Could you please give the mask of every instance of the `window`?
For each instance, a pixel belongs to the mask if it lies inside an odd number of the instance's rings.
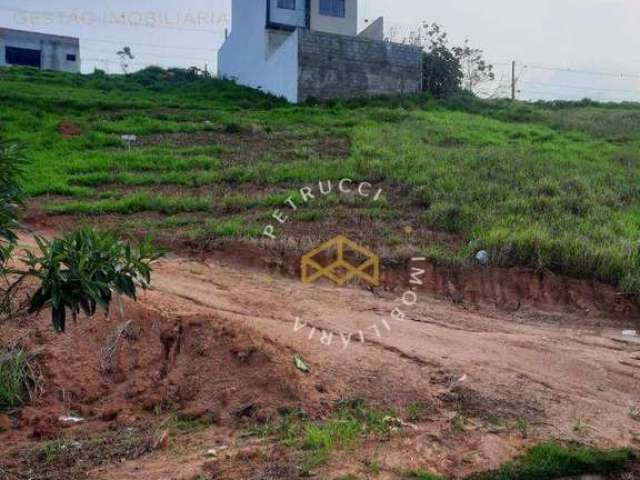
[[[324,15],[338,17],[345,17],[345,0],[320,0],[320,5],[319,9],[321,15]]]
[[[295,10],[296,8],[296,0],[278,0],[277,5],[278,8],[285,9]]]
[[[74,54],[67,54],[66,56],[66,60],[71,62],[75,62],[76,60],[76,55]]]
[[[5,51],[6,63],[10,65],[16,65],[37,67],[40,68],[41,64],[41,51],[39,50],[6,46]]]

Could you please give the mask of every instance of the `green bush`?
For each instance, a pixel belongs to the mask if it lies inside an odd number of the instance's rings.
[[[0,143],[0,266],[3,264],[10,250],[8,245],[14,242],[16,238],[14,231],[18,224],[18,217],[16,209],[23,196],[21,180],[24,163],[15,146],[7,146]]]
[[[151,269],[150,264],[158,256],[153,253],[150,242],[146,241],[137,246],[127,242],[120,242],[113,235],[98,232],[92,229],[83,229],[50,242],[44,238],[36,237],[40,252],[39,257],[29,252],[26,261],[30,268],[28,274],[41,280],[40,286],[31,299],[30,313],[38,312],[44,308],[51,308],[53,326],[56,331],[61,332],[65,330],[67,311],[75,318],[82,310],[89,318],[95,314],[98,307],[108,311],[114,293],[136,299],[136,286],[146,288],[150,282]]]

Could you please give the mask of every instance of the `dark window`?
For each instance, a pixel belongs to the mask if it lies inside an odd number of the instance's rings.
[[[67,54],[66,56],[66,60],[71,62],[75,62],[76,60],[76,55],[74,54]]]
[[[38,50],[6,46],[5,49],[6,63],[10,65],[14,65],[31,66],[40,68],[41,64],[41,51]]]
[[[278,8],[295,10],[296,8],[296,0],[278,0],[277,5]]]
[[[345,0],[320,0],[320,7],[319,5],[320,14],[323,15],[339,17],[345,17]]]

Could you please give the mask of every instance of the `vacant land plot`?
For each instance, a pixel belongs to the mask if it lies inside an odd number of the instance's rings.
[[[153,288],[116,312],[73,324],[63,336],[51,331],[49,312],[6,320],[0,331],[0,477],[20,479],[238,479],[326,478],[544,480],[602,473],[613,479],[636,478],[639,466],[632,448],[638,445],[638,341],[620,330],[635,327],[630,299],[640,299],[640,105],[538,104],[481,101],[463,96],[445,102],[423,97],[298,106],[228,83],[185,72],[150,69],[120,78],[99,74],[77,76],[23,69],[0,70],[0,140],[18,145],[26,159],[26,226],[46,235],[87,223],[128,235],[151,235],[176,251],[226,248],[249,263],[284,265],[312,245],[343,233],[382,255],[386,288],[365,290],[312,285],[222,259],[173,255],[154,264]],[[424,295],[390,326],[406,280],[393,267],[417,253],[427,257],[425,285],[448,294],[448,299]],[[575,295],[572,312],[520,304],[529,287],[546,297]],[[483,289],[492,290],[497,280],[512,287],[499,289],[495,305],[473,305]],[[467,269],[479,249],[487,250],[490,266],[519,268]],[[599,314],[599,304],[615,304],[624,319]],[[467,277],[472,287],[458,292],[458,278]],[[34,238],[21,232],[21,244],[28,249]],[[123,143],[122,135],[136,135],[135,142]],[[34,286],[23,283],[20,296]]]
[[[224,240],[258,239],[278,207],[293,220],[279,230],[281,240],[295,238],[298,246],[343,232],[395,259],[420,251],[434,261],[463,266],[480,249],[488,250],[493,266],[523,266],[607,282],[631,297],[640,294],[640,109],[637,105],[557,104],[528,105],[462,99],[443,104],[425,98],[371,101],[365,104],[290,106],[277,99],[221,81],[151,70],[120,79],[97,74],[81,77],[16,69],[0,72],[0,133],[5,141],[20,143],[31,162],[27,173],[32,218],[49,225],[90,222],[125,231],[153,231],[158,238],[205,248]],[[334,181],[334,194],[317,198],[295,211],[286,209],[285,200],[303,186]],[[335,193],[337,181],[345,177],[370,183],[384,192],[378,201]],[[138,135],[130,150],[120,140],[122,134]]]

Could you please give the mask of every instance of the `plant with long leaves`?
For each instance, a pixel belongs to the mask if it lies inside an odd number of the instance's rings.
[[[0,268],[1,270],[12,252],[12,245],[16,239],[15,229],[19,226],[17,211],[18,206],[23,198],[22,184],[21,182],[23,173],[24,159],[20,154],[17,146],[6,146],[0,142]]]
[[[31,301],[30,311],[34,313],[46,308],[51,308],[53,328],[58,332],[64,332],[68,313],[75,320],[82,311],[89,318],[94,316],[99,307],[108,313],[114,294],[126,296],[136,300],[137,287],[147,289],[151,279],[151,262],[159,257],[154,251],[148,238],[138,245],[118,240],[115,236],[88,228],[67,234],[62,238],[49,241],[40,237],[35,237],[40,251],[39,256],[29,252],[24,260],[29,267],[28,275],[37,277],[41,282]]]

